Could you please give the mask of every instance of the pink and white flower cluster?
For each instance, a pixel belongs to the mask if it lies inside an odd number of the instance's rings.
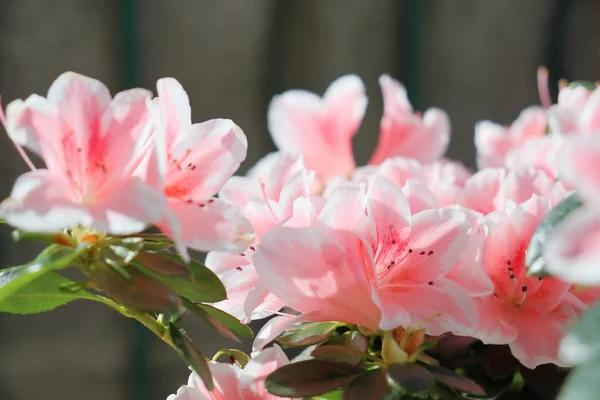
[[[247,141],[241,129],[229,119],[217,119],[193,124],[188,96],[177,80],[166,78],[157,81],[157,98],[144,89],[127,90],[112,98],[102,82],[69,72],[56,79],[45,98],[37,95],[10,103],[2,120],[12,141],[43,159],[46,168],[37,168],[21,151],[32,170],[21,176],[0,208],[0,218],[20,229],[37,232],[55,232],[79,225],[110,234],[134,234],[153,224],[174,240],[180,253],[187,257],[187,248],[209,252],[205,263],[224,281],[229,299],[215,305],[246,322],[275,315],[256,337],[255,348],[259,350],[296,322],[340,321],[378,332],[419,326],[432,336],[446,333],[477,338],[487,344],[507,344],[516,358],[528,369],[547,363],[566,365],[558,356],[559,341],[573,321],[596,297],[597,291],[582,290],[579,286],[600,284],[600,215],[595,206],[600,200],[600,89],[563,87],[555,106],[527,108],[509,128],[485,120],[474,127],[479,170],[474,173],[459,163],[444,158],[450,138],[450,123],[446,112],[433,107],[422,114],[413,110],[403,85],[385,74],[379,80],[385,102],[377,146],[367,166],[356,166],[351,142],[363,119],[368,100],[362,79],[351,74],[335,80],[322,96],[298,89],[274,97],[268,109],[268,126],[278,151],[265,156],[244,176],[232,176],[246,156]],[[261,383],[267,373],[288,361],[279,348],[268,348],[241,370],[226,364],[211,364],[218,390],[208,393],[194,374],[173,399],[269,399]],[[536,228],[550,210],[575,190],[589,206],[569,217],[548,246],[549,266],[558,277],[529,277],[525,266],[526,250]],[[294,315],[280,312],[285,307]]]
[[[79,225],[111,234],[133,234],[154,223],[175,240],[181,253],[185,256],[187,247],[203,251],[218,249],[236,251],[246,246],[252,234],[252,227],[236,208],[214,196],[246,157],[247,141],[241,129],[230,120],[218,119],[192,124],[189,100],[185,91],[174,78],[160,79],[157,84],[158,97],[153,99],[151,92],[143,89],[133,89],[118,93],[113,99],[104,84],[94,79],[70,72],[61,75],[51,86],[46,97],[32,95],[24,101],[16,100],[8,104],[3,122],[10,137],[19,149],[23,147],[41,158],[46,166],[38,170],[21,150],[32,171],[24,174],[16,181],[10,197],[0,205],[0,216],[18,229],[35,232],[55,232]]]
[[[295,89],[274,97],[268,111],[269,129],[279,151],[264,158],[244,177],[233,177],[219,193],[224,201],[239,206],[256,231],[253,244],[243,253],[210,252],[206,263],[222,277],[230,291],[230,298],[219,306],[247,321],[278,313],[283,305],[297,311],[298,315],[279,315],[270,320],[256,337],[255,348],[261,348],[294,323],[304,321],[341,321],[377,331],[414,326],[423,327],[430,336],[445,333],[474,337],[488,344],[508,344],[514,356],[529,369],[545,363],[567,365],[558,358],[558,344],[566,329],[596,295],[553,277],[541,278],[528,276],[525,265],[526,249],[535,230],[551,208],[571,194],[574,183],[557,179],[555,156],[567,136],[581,136],[580,130],[562,131],[562,126],[590,127],[594,94],[580,108],[574,104],[580,89],[563,88],[558,105],[529,108],[508,128],[489,122],[478,123],[475,135],[480,171],[472,172],[459,163],[443,158],[451,135],[448,116],[439,109],[429,109],[422,115],[413,111],[403,85],[384,74],[380,79],[384,102],[378,145],[368,165],[357,168],[350,143],[362,120],[367,102],[364,85],[358,77],[350,75],[334,81],[323,96]]]

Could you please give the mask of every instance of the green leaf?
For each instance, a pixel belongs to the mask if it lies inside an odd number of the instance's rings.
[[[76,283],[52,270],[37,279],[15,291],[13,294],[0,303],[0,312],[6,312],[16,314],[34,314],[52,310],[56,308],[78,299],[83,299],[96,300],[96,296],[80,287],[78,290],[72,290],[64,289],[63,286]]]
[[[423,392],[431,388],[434,383],[433,375],[422,365],[414,363],[408,363],[404,364],[390,364],[388,367],[388,373],[392,379],[398,383],[403,388],[407,391],[412,393],[419,392]]]
[[[596,400],[599,398],[600,388],[600,357],[596,357],[592,359],[574,369],[569,376],[557,398],[559,400]]]
[[[45,249],[32,261],[24,265],[5,269],[0,272],[0,305],[8,298],[21,288],[50,271],[63,269],[69,267],[85,248],[85,245],[77,248],[67,247],[57,245],[51,245]]]
[[[432,374],[435,380],[463,392],[478,396],[482,396],[486,394],[484,389],[476,383],[468,378],[453,371],[445,368],[428,365],[425,368]]]
[[[578,81],[574,81],[570,82],[568,86],[572,88],[583,87],[588,90],[590,91],[594,91],[597,87],[598,86],[594,83],[589,81],[579,80]]]
[[[316,396],[310,397],[310,399],[315,400],[343,400],[343,391],[341,390],[338,390],[324,394]]]
[[[214,386],[211,372],[207,361],[200,351],[192,342],[186,334],[178,329],[174,324],[169,324],[169,332],[173,342],[177,348],[181,351],[180,355],[192,368],[200,377],[208,390],[212,390]]]
[[[209,268],[194,260],[192,260],[186,265],[180,257],[176,255],[168,253],[153,253],[142,251],[137,255],[136,262],[140,271],[149,276],[163,283],[181,296],[195,303],[206,302],[212,303],[224,300],[228,297],[225,288],[220,280]]]
[[[103,264],[97,264],[89,273],[90,278],[97,288],[111,298],[125,306],[139,311],[156,312],[176,312],[179,308],[179,296],[173,292],[170,288],[160,282],[133,269],[127,269],[127,278],[107,265]]]
[[[195,304],[183,298],[183,303],[184,307],[194,314],[202,319],[217,330],[220,334],[233,340],[239,342],[238,335],[249,337],[253,337],[254,335],[251,329],[229,314],[214,307],[203,304]]]
[[[560,346],[560,351],[561,355],[565,360],[575,364],[583,363],[592,358],[600,358],[600,303],[597,303],[583,314],[573,328],[567,334],[563,339]]]
[[[312,351],[311,355],[316,358],[337,361],[342,361],[361,360],[364,358],[372,358],[368,354],[359,351],[352,348],[340,345],[324,345],[318,347]]]
[[[362,400],[366,399],[375,400],[383,400],[391,393],[391,389],[388,383],[386,369],[379,368],[366,372],[350,383],[343,393],[343,400]]]
[[[279,343],[285,346],[306,346],[322,342],[334,334],[336,328],[342,324],[338,322],[329,322],[321,323],[311,322],[302,324],[289,330],[277,339]]]
[[[582,202],[576,194],[572,194],[566,199],[560,203],[550,211],[542,222],[538,227],[531,240],[528,248],[526,252],[526,263],[529,273],[540,276],[547,275],[545,268],[545,261],[543,257],[544,252],[544,248],[555,227],[566,217],[573,211],[582,206]]]
[[[240,350],[236,349],[222,349],[217,352],[213,358],[213,361],[217,361],[219,357],[223,355],[227,355],[233,358],[238,365],[243,369],[251,358],[249,355]]]
[[[266,378],[265,387],[270,393],[283,397],[298,397],[315,396],[329,392],[338,388],[356,379],[364,370],[360,367],[345,363],[313,359],[289,364],[282,367],[273,372]]]

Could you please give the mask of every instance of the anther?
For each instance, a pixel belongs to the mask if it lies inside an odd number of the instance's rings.
[[[237,266],[236,269],[236,270],[241,271],[242,271],[242,267],[241,266]]]
[[[414,250],[410,249],[409,248],[408,253],[412,253],[413,251]]]
[[[435,283],[433,281],[429,281],[428,284],[429,285],[431,286]]]
[[[431,250],[428,252],[428,256],[430,256],[434,254],[434,252],[435,251]]]
[[[425,255],[425,251],[421,251],[420,254],[421,255]]]
[[[523,293],[527,292],[527,285],[522,285],[521,289]]]
[[[251,249],[249,250],[256,251],[256,248],[253,246],[248,247]]]

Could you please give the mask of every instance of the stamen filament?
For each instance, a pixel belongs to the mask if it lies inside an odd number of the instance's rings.
[[[15,141],[8,133],[8,128],[4,111],[1,105],[1,96],[0,99],[0,122],[4,127],[10,139],[17,150],[29,168],[33,171],[37,170],[37,169],[26,153],[22,146]]]

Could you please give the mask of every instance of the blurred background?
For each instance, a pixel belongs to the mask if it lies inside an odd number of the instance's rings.
[[[249,153],[242,172],[274,148],[266,128],[266,109],[271,96],[289,88],[303,88],[322,93],[332,80],[346,73],[358,73],[366,83],[370,100],[365,121],[355,138],[357,160],[364,164],[375,146],[383,102],[376,79],[386,72],[405,83],[416,111],[435,105],[446,110],[452,119],[453,139],[448,155],[474,166],[473,124],[482,119],[511,123],[523,107],[539,103],[536,85],[536,67],[549,66],[554,81],[559,78],[595,80],[600,77],[600,3],[596,0],[507,0],[503,1],[465,0],[420,2],[416,0],[255,0],[251,1],[169,0],[0,0],[0,91],[4,103],[36,93],[44,95],[57,75],[69,69],[102,80],[114,92],[139,85],[153,90],[158,77],[175,76],[190,94],[195,122],[217,117],[231,118],[242,127],[249,139]],[[78,302],[46,314],[25,317],[0,314],[0,400],[60,399],[145,400],[164,399],[188,379],[187,368],[167,346],[121,315],[97,304]],[[7,196],[16,177],[27,170],[3,132],[0,136],[0,195]],[[1,266],[20,264],[34,257],[37,247],[11,243],[9,229],[3,226],[0,236]],[[191,324],[188,331],[208,356],[220,348],[236,346],[199,325]]]

